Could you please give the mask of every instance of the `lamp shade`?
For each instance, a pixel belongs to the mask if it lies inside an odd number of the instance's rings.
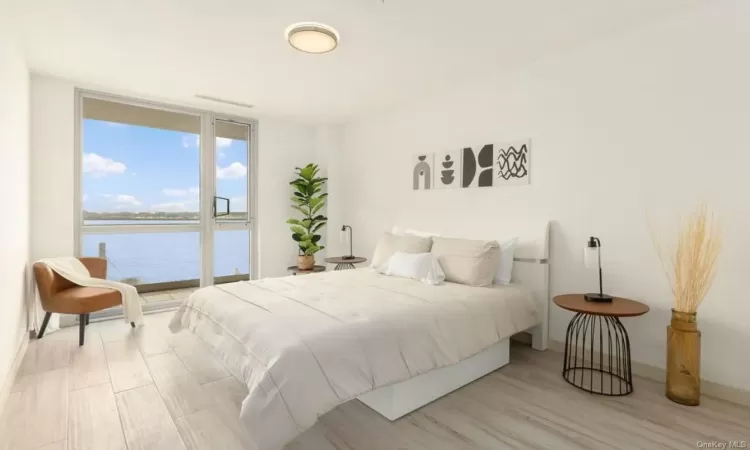
[[[591,269],[597,269],[600,263],[599,259],[599,252],[597,247],[588,247],[588,246],[583,249],[584,255],[584,264],[586,268]]]

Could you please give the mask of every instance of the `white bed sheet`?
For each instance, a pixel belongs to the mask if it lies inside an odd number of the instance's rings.
[[[315,423],[319,417],[336,406],[365,393],[465,359],[516,333],[540,323],[531,292],[519,285],[476,287],[448,283],[434,287],[411,279],[387,277],[368,268],[227,284],[200,289],[181,305],[170,325],[171,331],[190,330],[211,347],[237,378],[247,383],[249,394],[242,404],[241,416],[259,450],[277,450]]]

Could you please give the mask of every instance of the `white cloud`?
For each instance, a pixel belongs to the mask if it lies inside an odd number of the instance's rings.
[[[246,176],[247,172],[247,168],[242,163],[238,162],[233,162],[228,166],[224,168],[217,166],[217,170],[216,175],[218,179],[235,179],[240,178]]]
[[[135,196],[123,194],[118,194],[115,199],[116,202],[124,206],[138,206],[142,205],[142,202],[138,201]]]
[[[182,144],[184,148],[200,148],[200,135],[187,135],[182,137]],[[224,148],[232,145],[233,139],[227,138],[217,137],[215,145],[216,149]]]
[[[106,158],[94,153],[85,153],[83,156],[83,173],[90,173],[97,177],[105,176],[110,173],[121,174],[126,171],[126,165],[108,158]]]
[[[219,152],[219,158],[222,159],[225,157],[226,157],[226,153],[224,152]]]
[[[200,190],[198,187],[193,187],[188,189],[189,193],[192,194],[196,195],[199,194]]]
[[[190,134],[192,135],[186,135],[182,137],[182,144],[184,148],[198,148],[199,146],[199,135],[194,135]]]
[[[88,196],[89,195],[85,194],[83,196],[83,202],[86,202],[88,198]]]

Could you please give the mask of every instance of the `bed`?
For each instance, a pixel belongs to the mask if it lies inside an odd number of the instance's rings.
[[[248,386],[249,394],[242,404],[241,419],[260,450],[278,450],[317,421],[318,417],[342,403],[357,398],[391,420],[395,419],[508,363],[510,337],[522,331],[530,331],[534,348],[546,349],[548,295],[546,253],[546,224],[541,248],[533,238],[531,247],[519,245],[514,272],[515,282],[505,286],[475,287],[451,283],[433,286],[408,279],[384,276],[368,268],[234,283],[204,288],[197,291],[180,307],[170,325],[172,331],[189,330],[210,346],[234,375]]]

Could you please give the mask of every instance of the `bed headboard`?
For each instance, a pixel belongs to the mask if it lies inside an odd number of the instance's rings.
[[[549,283],[549,231],[550,225],[548,220],[504,220],[495,222],[488,222],[472,227],[469,233],[466,227],[441,230],[434,229],[436,235],[475,239],[497,240],[502,243],[510,238],[518,237],[519,241],[515,250],[512,282],[521,284],[532,291],[542,320],[540,324],[529,331],[532,337],[532,347],[538,350],[546,350],[548,345],[550,292]],[[392,229],[394,233],[400,234],[409,229],[397,226]]]

